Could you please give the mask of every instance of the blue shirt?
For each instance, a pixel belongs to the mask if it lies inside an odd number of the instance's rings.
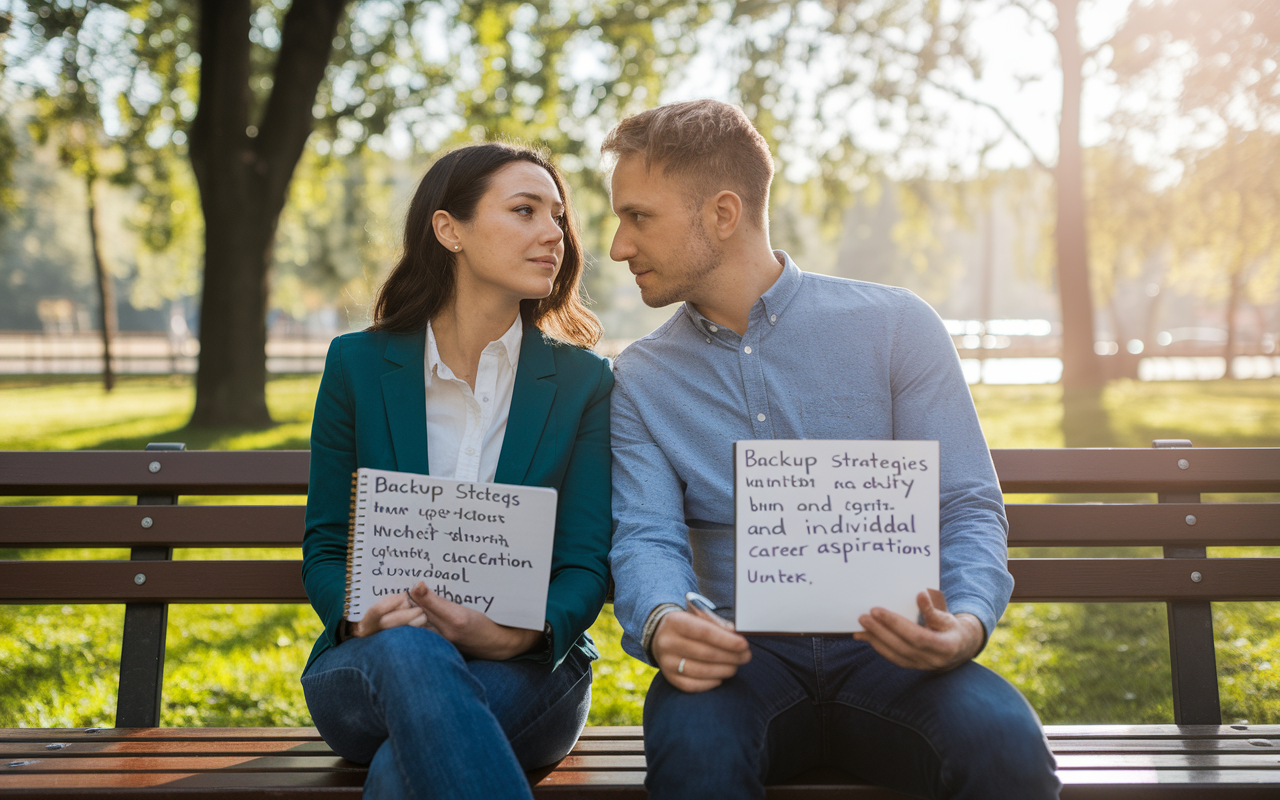
[[[938,440],[940,451],[940,585],[952,613],[971,612],[992,632],[1010,597],[1014,581],[1007,569],[1007,528],[1001,492],[956,351],[939,317],[927,304],[905,289],[802,272],[784,252],[774,251],[785,264],[780,278],[751,308],[745,336],[711,322],[686,303],[661,327],[628,347],[614,362],[615,386],[611,402],[614,534],[610,562],[615,585],[615,612],[624,630],[623,648],[646,662],[640,642],[645,619],[662,603],[683,604],[686,591],[700,591],[719,605],[733,604],[733,443],[750,439],[879,439]]]

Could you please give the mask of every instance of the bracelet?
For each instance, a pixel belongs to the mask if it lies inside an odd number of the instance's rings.
[[[643,651],[648,658],[651,665],[656,665],[652,650],[652,640],[663,617],[672,612],[683,610],[680,606],[670,603],[664,603],[657,606],[650,614],[646,621],[642,631],[641,643]]]

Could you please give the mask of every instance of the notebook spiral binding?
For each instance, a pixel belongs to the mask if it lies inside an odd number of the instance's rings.
[[[354,558],[357,517],[363,518],[366,510],[364,489],[368,481],[357,472],[352,473],[348,539],[348,547],[346,561],[346,568],[347,576],[344,606],[344,617],[350,618],[352,596],[354,583],[359,582],[354,573],[363,569],[363,562]]]

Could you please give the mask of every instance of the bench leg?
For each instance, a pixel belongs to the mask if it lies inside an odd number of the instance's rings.
[[[1206,601],[1172,601],[1167,604],[1175,724],[1183,725],[1198,724],[1221,725],[1221,714],[1214,647],[1211,603]],[[1207,547],[1194,547],[1164,547],[1164,558],[1206,558]],[[1159,503],[1200,503],[1199,493],[1159,493]],[[1152,445],[1159,449],[1192,448],[1190,440],[1156,440]]]
[[[116,728],[159,727],[167,626],[168,605],[161,603],[126,603],[122,642],[116,717]],[[172,559],[172,548],[163,546],[133,547],[130,560],[140,562]],[[178,495],[140,495],[137,501],[138,506],[157,505],[177,505]],[[184,450],[184,444],[148,444],[146,450]]]

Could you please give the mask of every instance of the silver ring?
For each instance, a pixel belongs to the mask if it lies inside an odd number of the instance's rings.
[[[686,660],[685,658],[681,658],[677,668],[677,674],[683,674],[685,666]]]

